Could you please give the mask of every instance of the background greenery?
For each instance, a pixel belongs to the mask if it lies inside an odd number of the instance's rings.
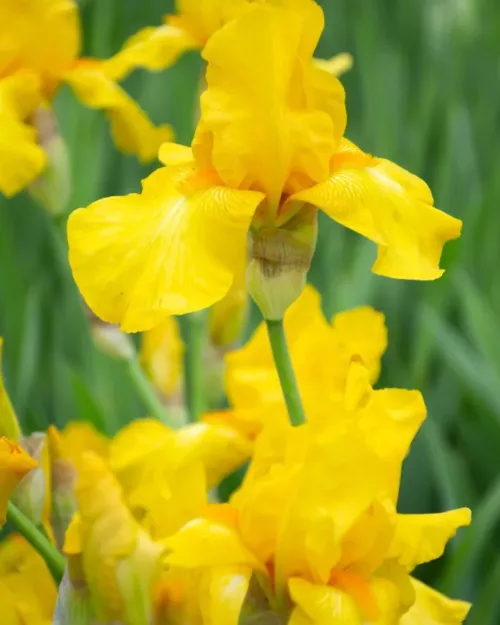
[[[323,293],[326,313],[371,302],[387,315],[391,343],[384,361],[382,385],[422,389],[430,413],[406,463],[400,508],[404,511],[429,512],[470,504],[474,511],[474,525],[451,544],[443,561],[422,571],[422,576],[449,594],[476,601],[468,623],[478,625],[498,624],[500,615],[500,535],[500,331],[500,281],[498,277],[500,230],[499,122],[500,117],[500,19],[496,0],[423,0],[397,3],[392,0],[323,0],[328,23],[317,55],[325,57],[347,49],[355,56],[355,67],[343,80],[347,90],[349,118],[348,136],[367,150],[392,159],[425,178],[432,187],[438,206],[465,221],[462,239],[447,246],[444,263],[448,270],[443,279],[427,284],[401,283],[374,276],[368,270],[375,252],[370,244],[328,220],[323,221],[310,279]],[[85,316],[65,261],[57,224],[24,194],[10,201],[0,200],[0,332],[5,338],[5,368],[8,388],[26,430],[45,428],[48,423],[64,424],[69,419],[86,418],[111,434],[122,424],[144,415],[144,407],[129,381],[125,366],[97,352],[90,340]],[[101,114],[83,109],[67,90],[61,90],[56,103],[57,114],[71,154],[74,183],[71,209],[103,196],[137,190],[148,169],[117,153],[110,142],[108,127]],[[136,72],[124,84],[157,122],[168,121],[174,125],[179,142],[190,142],[200,66],[198,54],[187,54],[175,67],[158,75]],[[88,0],[82,4],[85,55],[105,57],[114,53],[128,36],[144,25],[159,24],[162,15],[172,10],[172,2],[160,0]]]

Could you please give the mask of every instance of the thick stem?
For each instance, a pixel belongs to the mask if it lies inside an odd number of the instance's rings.
[[[266,320],[267,329],[272,351],[282,390],[292,425],[296,426],[305,422],[305,416],[300,395],[287,346],[285,334],[282,320]]]
[[[29,518],[24,515],[10,500],[8,503],[7,518],[16,529],[33,547],[41,556],[44,560],[52,575],[57,584],[60,583],[64,574],[65,563],[65,559],[50,542],[42,532],[33,524]]]
[[[137,357],[135,356],[128,360],[127,364],[130,375],[135,387],[147,408],[151,416],[168,425],[170,425],[166,409],[159,398],[151,383],[147,377]]]
[[[205,408],[205,395],[204,382],[203,363],[205,340],[206,314],[202,311],[189,314],[186,317],[185,334],[185,346],[186,346],[184,359],[185,369],[185,389],[186,401],[189,417],[192,422],[198,420]]]

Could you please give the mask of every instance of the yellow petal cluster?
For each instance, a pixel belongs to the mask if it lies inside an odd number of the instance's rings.
[[[228,576],[232,566],[236,580],[246,579],[246,584],[238,585],[240,606],[244,602],[251,576],[255,577],[272,611],[296,625],[321,625],[342,622],[357,625],[397,622],[406,614],[407,622],[413,624],[416,614],[442,618],[438,623],[452,622],[443,619],[453,612],[462,620],[467,610],[466,604],[449,600],[419,585],[409,575],[416,565],[438,558],[458,528],[470,523],[470,510],[463,509],[432,515],[402,515],[397,513],[393,492],[392,473],[394,462],[401,462],[398,453],[375,446],[356,421],[340,419],[327,425],[282,426],[266,428],[257,441],[255,452],[242,486],[228,506],[214,506],[201,517],[190,522],[165,543],[171,549],[166,559],[171,566],[197,572],[202,578],[206,570],[223,568]],[[223,623],[238,623],[238,610],[232,618],[222,607],[218,617]],[[215,589],[206,610],[216,610],[221,597]],[[384,432],[393,435],[387,427]]]
[[[248,232],[254,242],[252,255],[267,279],[278,278],[283,273],[296,282],[289,299],[295,299],[304,280],[293,271],[307,271],[314,246],[316,210],[320,209],[339,223],[377,243],[378,254],[373,271],[394,278],[426,280],[440,277],[439,260],[444,243],[460,235],[461,222],[435,209],[431,192],[423,181],[387,160],[367,155],[345,138],[346,116],[344,90],[338,79],[313,64],[313,53],[323,28],[323,12],[313,0],[286,2],[252,2],[209,37],[202,54],[207,63],[207,88],[201,98],[201,116],[190,150],[182,146],[166,146],[159,154],[165,165],[144,181],[142,193],[104,199],[73,213],[67,226],[73,275],[86,301],[99,317],[129,332],[147,330],[164,322],[169,315],[196,311],[214,304],[227,294],[235,280],[241,256],[246,253]]]
[[[73,0],[28,0],[21,3],[16,0],[3,0],[0,9],[0,119],[2,130],[0,141],[0,192],[7,196],[12,196],[37,179],[47,162],[36,124],[36,109],[51,101],[60,85],[65,82],[70,85],[79,99],[90,108],[102,109],[109,118],[114,139],[121,151],[135,153],[143,162],[154,158],[160,144],[172,138],[171,129],[167,126],[154,127],[140,107],[106,74],[104,61],[79,58],[81,29],[77,3]]]

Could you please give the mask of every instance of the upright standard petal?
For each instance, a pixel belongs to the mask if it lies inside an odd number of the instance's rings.
[[[106,76],[102,62],[90,60],[82,60],[74,66],[72,70],[64,74],[64,79],[72,88],[79,99],[90,108],[104,110],[110,121],[113,138],[118,148],[125,153],[135,153],[141,161],[146,162],[155,159],[159,148],[162,143],[172,139],[173,134],[170,126],[164,125],[157,127],[153,125],[139,105],[120,87]]]
[[[453,600],[441,594],[412,577],[412,582],[416,595],[416,601],[407,613],[401,618],[400,625],[460,625],[464,622],[471,607],[469,603],[457,600]]]
[[[46,154],[37,142],[37,134],[35,128],[27,122],[28,117],[32,115],[41,102],[40,81],[35,74],[23,71],[0,80],[0,126],[3,130],[0,134],[0,192],[9,197],[13,196],[32,182],[40,175],[46,164]]]
[[[440,277],[443,272],[438,266],[444,243],[460,236],[461,222],[435,208],[430,190],[422,180],[387,160],[373,157],[365,153],[348,141],[344,139],[338,152],[332,160],[330,176],[324,181],[310,189],[299,192],[292,198],[313,204],[321,209],[334,220],[375,242],[378,247],[377,259],[373,267],[375,273],[393,278],[423,280],[431,280]]]
[[[142,193],[104,199],[71,214],[68,225],[70,262],[75,280],[88,304],[97,315],[107,322],[120,324],[124,331],[132,332],[148,330],[161,323],[171,314],[182,314],[205,308],[223,297],[231,286],[235,264],[246,241],[250,221],[262,197],[261,193],[236,191],[217,186],[186,190],[181,182],[178,168],[161,168],[144,180]]]
[[[23,448],[4,437],[0,437],[0,526],[4,525],[6,518],[6,514],[8,501],[13,491],[19,482],[32,470],[37,467],[37,463],[25,452]]]
[[[14,0],[3,0],[0,4],[0,76],[13,70],[28,69],[44,77],[46,91],[50,91],[57,85],[61,73],[70,67],[78,53],[80,45],[80,23],[77,3],[73,0]]]
[[[468,526],[471,521],[471,512],[467,507],[442,513],[430,514],[419,514],[411,515],[399,514],[397,518],[395,533],[390,550],[390,556],[411,571],[418,565],[437,559],[442,555],[448,541],[455,535],[458,528]]]
[[[249,8],[211,37],[203,53],[207,63],[207,90],[201,98],[202,117],[195,137],[194,146],[198,161],[209,158],[225,184],[234,188],[257,189],[266,193],[274,217],[283,191],[304,178],[312,184],[327,177],[329,160],[345,127],[344,91],[337,79],[313,67],[307,54],[312,55],[313,40],[319,36],[318,29],[298,10],[260,3]],[[321,17],[321,10],[310,3]]]

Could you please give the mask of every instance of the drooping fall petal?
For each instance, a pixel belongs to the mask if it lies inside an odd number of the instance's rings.
[[[120,324],[123,330],[130,332],[147,330],[161,323],[171,314],[182,314],[207,307],[226,293],[233,279],[234,263],[246,241],[247,231],[254,212],[262,197],[261,193],[236,191],[220,187],[208,187],[186,195],[179,189],[178,168],[161,168],[144,180],[142,193],[104,199],[71,214],[68,225],[71,265],[76,282],[90,307],[105,321]]]
[[[353,597],[345,592],[330,586],[316,585],[300,578],[292,578],[289,582],[290,595],[296,606],[289,621],[289,625],[362,625],[363,621]]]
[[[416,600],[414,604],[406,614],[401,618],[400,625],[460,625],[464,622],[471,607],[469,603],[457,600],[453,600],[432,589],[416,579],[412,577],[412,583],[416,593]]]
[[[167,125],[155,127],[137,103],[120,87],[107,77],[100,62],[85,59],[76,64],[74,68],[64,74],[64,80],[70,85],[77,96],[85,105],[91,108],[104,110],[110,121],[113,138],[118,148],[125,153],[135,153],[141,161],[146,162],[153,160],[156,156],[159,147],[163,142],[171,140],[173,135],[171,128]]]
[[[38,177],[46,164],[46,156],[43,150],[37,143],[37,134],[35,129],[27,120],[41,103],[41,87],[39,78],[35,74],[24,71],[0,79],[0,125],[2,129],[0,136],[0,192],[9,197],[15,195]]]
[[[4,524],[6,519],[7,503],[13,491],[19,482],[31,471],[37,467],[37,463],[17,444],[2,436],[0,439],[0,526]]]
[[[364,153],[344,138],[340,149],[333,159],[330,176],[315,187],[297,193],[293,198],[310,203],[320,208],[334,220],[378,244],[378,256],[373,268],[374,273],[394,278],[422,280],[430,280],[440,277],[443,272],[438,266],[444,243],[460,236],[461,222],[435,208],[430,190],[422,180],[387,160],[373,157]]]
[[[457,529],[469,525],[471,521],[471,512],[467,507],[442,513],[414,515],[399,514],[397,518],[396,529],[390,551],[392,556],[401,564],[411,571],[418,565],[439,558],[443,553],[447,543],[456,533]]]

